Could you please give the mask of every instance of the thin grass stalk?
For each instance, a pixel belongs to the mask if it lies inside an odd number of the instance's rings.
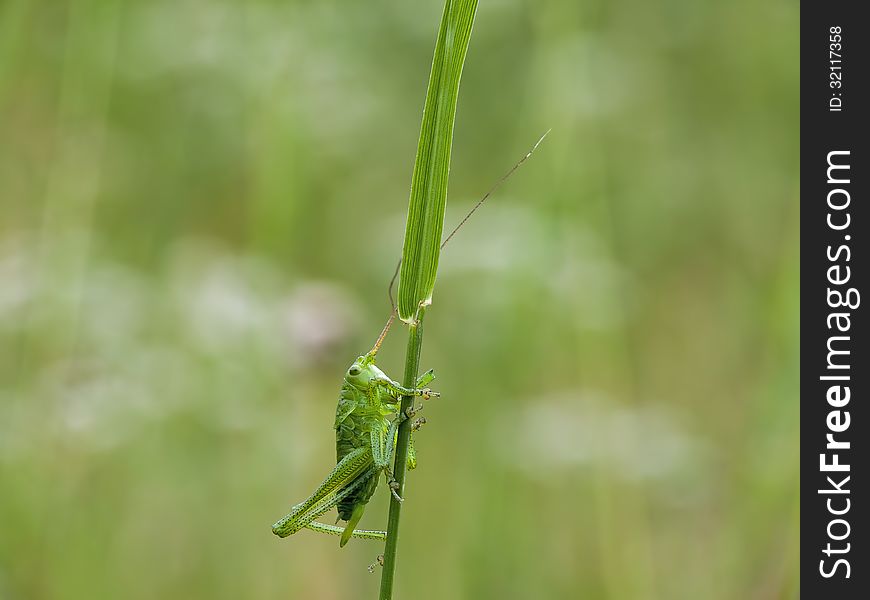
[[[402,503],[391,496],[387,530],[387,536],[384,554],[384,562],[379,596],[380,600],[391,600],[394,578]],[[405,387],[414,388],[418,375],[422,348],[423,320],[425,308],[421,306],[416,319],[409,327],[409,334],[403,383]],[[406,419],[399,425],[393,476],[398,484],[398,495],[405,498],[405,476],[411,429],[411,419]],[[414,402],[414,396],[402,396],[400,415],[405,415]]]

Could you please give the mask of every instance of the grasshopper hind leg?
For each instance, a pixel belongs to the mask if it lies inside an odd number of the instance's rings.
[[[341,502],[369,480],[373,474],[371,453],[365,448],[360,448],[349,454],[343,458],[309,498],[299,504],[293,506],[290,512],[272,526],[272,532],[281,537],[286,537],[304,528],[316,519]]]
[[[305,526],[310,530],[331,535],[343,535],[346,528],[335,525],[330,525],[314,521]],[[367,539],[384,541],[386,538],[386,531],[376,530],[354,529],[351,534],[352,537],[360,539]]]
[[[384,555],[382,554],[376,558],[376,562],[368,566],[368,572],[373,574],[378,566],[384,567]]]

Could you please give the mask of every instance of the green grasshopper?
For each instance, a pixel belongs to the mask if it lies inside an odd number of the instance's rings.
[[[377,353],[397,313],[391,290],[400,269],[398,264],[388,290],[393,311],[372,349],[355,360],[345,373],[339,397],[334,425],[336,432],[337,465],[306,501],[292,507],[290,513],[271,526],[273,533],[283,538],[306,528],[323,533],[341,536],[339,546],[344,547],[351,537],[386,540],[385,531],[355,529],[383,473],[392,494],[398,501],[402,501],[398,494],[399,485],[393,477],[390,466],[400,423],[414,416],[420,409],[412,408],[405,414],[399,414],[402,396],[416,396],[424,399],[440,396],[426,387],[434,378],[434,371],[428,370],[418,378],[414,388],[406,388],[386,375],[375,363]],[[530,151],[493,185],[441,244],[442,248],[496,189],[526,161],[550,131],[547,131]],[[336,506],[340,519],[346,521],[345,527],[320,523],[315,520]],[[410,442],[407,465],[410,470],[416,468],[416,456],[412,438]],[[412,431],[418,429],[426,421],[422,417],[412,424]]]
[[[358,357],[346,371],[339,397],[334,426],[336,433],[337,464],[330,474],[308,499],[292,508],[290,513],[273,525],[272,532],[283,538],[305,528],[325,533],[341,535],[340,546],[344,546],[351,537],[383,540],[387,536],[385,531],[355,530],[369,500],[378,486],[380,472],[384,474],[392,494],[401,502],[390,467],[399,424],[414,415],[419,409],[412,409],[406,414],[398,414],[402,396],[419,396],[425,399],[440,395],[424,387],[435,378],[431,369],[419,377],[414,388],[406,388],[390,378],[375,364],[377,352],[394,319],[392,314],[373,348],[366,354]],[[344,529],[314,521],[334,506],[338,506],[339,518],[348,522]],[[417,466],[412,441],[409,449],[408,466],[411,470]],[[423,423],[422,419],[414,423],[415,430]]]

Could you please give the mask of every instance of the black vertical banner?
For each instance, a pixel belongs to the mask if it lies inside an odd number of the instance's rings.
[[[867,520],[870,513],[870,473],[867,468],[867,449],[870,444],[870,397],[870,365],[867,360],[868,333],[865,302],[869,302],[867,240],[870,235],[870,185],[870,143],[867,123],[870,99],[868,94],[870,23],[859,15],[864,3],[815,1],[801,3],[801,466],[801,590],[803,598],[870,598],[870,533]]]

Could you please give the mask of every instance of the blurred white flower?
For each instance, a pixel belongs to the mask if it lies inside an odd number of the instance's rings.
[[[33,297],[36,292],[35,272],[32,257],[27,252],[29,237],[23,234],[19,234],[1,240],[0,251],[0,327],[13,327],[18,325],[18,319],[21,310]]]
[[[341,342],[346,341],[360,323],[360,308],[348,291],[337,285],[324,282],[306,282],[297,287],[283,303],[283,329],[290,343],[292,356],[297,357],[303,368],[323,360],[331,355]]]
[[[501,457],[510,465],[514,465],[532,477],[550,478],[553,472],[584,468],[605,469],[610,476],[630,481],[665,480],[693,467],[702,454],[699,442],[685,430],[662,408],[654,406],[631,407],[619,406],[579,390],[524,402],[521,407],[496,420],[491,431],[493,447],[499,448]],[[514,440],[507,446],[502,440]]]

